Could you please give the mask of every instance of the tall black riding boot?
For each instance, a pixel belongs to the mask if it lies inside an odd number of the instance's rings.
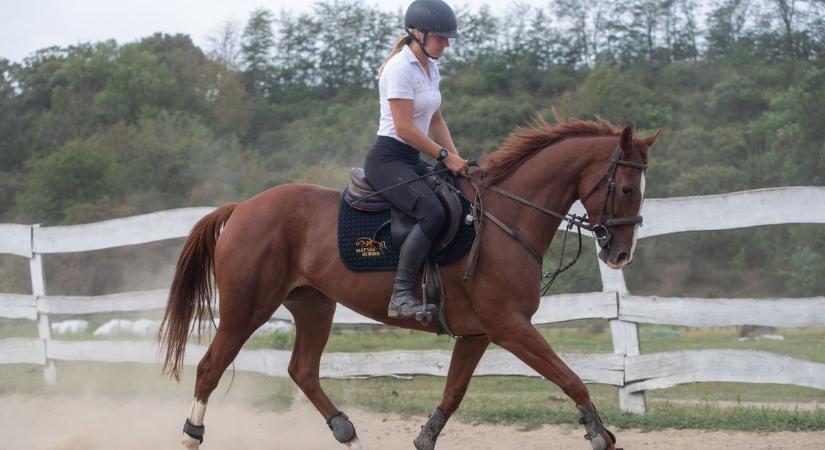
[[[432,242],[424,233],[419,224],[415,224],[401,246],[399,262],[391,299],[388,309],[388,317],[413,318],[416,313],[423,312],[422,303],[415,295],[415,284],[417,275],[432,246]],[[428,303],[426,312],[434,313],[437,306]]]

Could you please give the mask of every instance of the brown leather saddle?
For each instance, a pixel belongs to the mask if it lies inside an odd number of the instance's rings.
[[[381,195],[372,195],[375,191],[367,180],[362,168],[352,168],[350,172],[350,183],[343,196],[346,203],[351,207],[360,211],[375,212],[391,210],[390,221],[381,226],[390,226],[393,245],[400,247],[410,230],[415,224],[415,219],[393,206]],[[423,178],[434,191],[444,207],[445,211],[445,222],[439,235],[433,245],[430,253],[437,253],[444,249],[455,237],[464,218],[461,201],[457,193],[450,189],[447,184],[458,187],[453,175],[446,173]],[[354,202],[367,196],[371,196],[354,204]]]

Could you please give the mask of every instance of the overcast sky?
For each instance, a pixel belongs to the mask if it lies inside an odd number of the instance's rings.
[[[204,47],[208,35],[223,22],[230,20],[245,23],[251,11],[258,7],[264,7],[277,13],[283,8],[294,10],[308,10],[314,0],[130,0],[126,1],[110,0],[0,0],[0,57],[19,62],[36,50],[55,45],[62,46],[113,39],[122,44],[159,32],[189,34],[197,45]],[[405,8],[412,0],[365,0],[366,5],[379,5],[382,9],[393,11]],[[488,3],[497,12],[508,2],[489,0],[456,0],[449,3],[453,6],[466,5],[475,10],[481,4]],[[545,5],[546,0],[523,0],[522,4]]]

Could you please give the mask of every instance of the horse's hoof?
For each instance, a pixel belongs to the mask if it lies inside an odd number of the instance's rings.
[[[201,441],[192,437],[185,433],[183,433],[182,442],[183,447],[187,449],[192,449],[196,450],[200,448]]]
[[[364,450],[364,446],[361,443],[357,436],[350,441],[345,443],[348,449],[353,450]]]

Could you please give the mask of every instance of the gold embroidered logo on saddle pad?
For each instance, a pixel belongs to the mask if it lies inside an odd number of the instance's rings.
[[[356,240],[355,247],[355,251],[356,255],[364,257],[374,257],[384,255],[387,249],[386,241],[377,241],[367,237],[361,237]]]

